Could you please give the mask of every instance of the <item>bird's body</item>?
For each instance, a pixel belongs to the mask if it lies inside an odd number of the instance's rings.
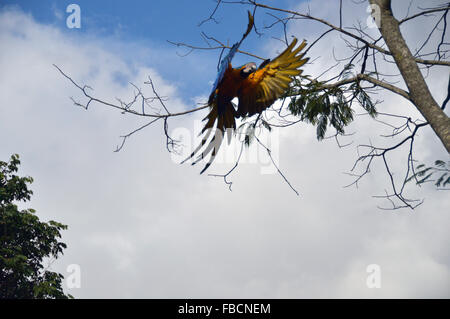
[[[218,76],[208,100],[210,111],[204,120],[208,120],[200,133],[207,131],[201,143],[192,153],[188,159],[193,157],[205,144],[211,133],[216,122],[215,133],[207,147],[192,164],[195,164],[211,152],[211,158],[201,172],[202,173],[208,168],[214,159],[221,145],[225,131],[230,141],[232,132],[236,129],[235,118],[250,116],[261,113],[270,106],[285,93],[295,76],[301,75],[302,70],[297,69],[308,61],[300,52],[306,45],[305,40],[295,49],[298,39],[294,38],[290,45],[275,59],[265,61],[257,68],[256,64],[251,62],[237,68],[232,68],[231,61],[240,44],[250,31],[253,25],[253,18],[249,13],[249,24],[247,30],[242,39],[231,48],[230,52],[222,61]],[[236,109],[231,101],[237,97],[239,101]]]
[[[230,101],[238,95],[238,91],[244,81],[240,74],[240,69],[232,67],[231,62],[225,72],[223,79],[216,90],[212,92],[209,98],[209,102],[211,103],[215,97]]]

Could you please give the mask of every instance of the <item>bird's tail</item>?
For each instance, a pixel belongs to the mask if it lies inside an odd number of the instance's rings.
[[[214,134],[206,148],[202,152],[194,161],[191,165],[194,165],[211,153],[210,159],[200,173],[201,174],[209,167],[215,158],[221,146],[225,132],[227,133],[228,143],[230,143],[233,131],[236,129],[236,125],[235,121],[236,111],[231,101],[220,103],[217,98],[210,102],[211,108],[209,114],[203,119],[206,123],[201,132],[200,135],[204,134],[201,142],[191,154],[189,157],[182,161],[182,163],[194,157],[195,154],[199,152],[206,143],[213,132]],[[216,127],[214,130],[214,125],[217,121]]]

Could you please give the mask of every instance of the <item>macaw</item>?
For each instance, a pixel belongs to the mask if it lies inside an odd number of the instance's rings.
[[[296,49],[297,39],[295,38],[284,51],[273,60],[267,59],[258,67],[253,61],[237,68],[232,68],[231,61],[242,42],[250,32],[253,27],[253,16],[248,12],[249,21],[248,26],[241,40],[233,45],[228,54],[221,60],[218,75],[208,100],[210,112],[203,120],[208,120],[200,133],[207,131],[200,145],[182,163],[191,158],[204,146],[214,128],[214,124],[217,123],[215,133],[209,144],[192,164],[192,166],[212,152],[208,162],[200,173],[201,174],[211,165],[221,145],[225,131],[230,143],[232,131],[236,129],[235,118],[250,116],[261,113],[270,106],[285,93],[294,78],[302,73],[298,68],[305,64],[310,58],[303,58],[304,54],[299,53],[307,45],[305,40]],[[236,96],[239,101],[236,109],[232,101]]]

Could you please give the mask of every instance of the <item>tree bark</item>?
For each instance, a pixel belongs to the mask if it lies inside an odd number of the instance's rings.
[[[391,0],[369,0],[370,4],[378,6],[380,10],[380,23],[378,26],[382,36],[391,53],[408,88],[410,96],[412,102],[430,125],[436,134],[440,139],[448,152],[450,153],[450,119],[439,106],[431,94],[422,74],[414,58],[401,33],[398,20],[393,16],[391,6]]]

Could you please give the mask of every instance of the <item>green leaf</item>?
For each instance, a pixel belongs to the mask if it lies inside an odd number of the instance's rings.
[[[272,129],[269,123],[267,122],[263,119],[261,119],[262,125],[270,132]]]
[[[438,187],[440,187],[442,182],[443,182],[444,179],[447,174],[448,173],[444,173],[444,174],[440,176],[438,180],[436,181],[435,185]]]
[[[60,230],[68,226],[52,221],[47,223],[40,221],[34,209],[19,210],[14,202],[30,200],[32,192],[28,187],[34,180],[30,177],[22,177],[15,175],[20,163],[18,154],[14,154],[8,163],[0,161],[0,293],[0,299],[9,298],[67,298],[62,289],[62,275],[46,271],[43,263],[44,259],[50,257],[57,258],[63,251],[66,245],[58,240],[61,236]],[[3,287],[13,287],[16,289],[3,289]]]
[[[413,179],[422,178],[416,181],[416,184],[422,184],[428,181],[432,181],[431,178],[436,175],[440,177],[436,180],[435,180],[434,184],[437,188],[444,187],[450,182],[450,176],[448,176],[450,172],[450,161],[446,162],[441,160],[437,160],[433,162],[435,166],[431,166],[427,167],[426,164],[421,164],[417,165],[415,169],[415,173],[410,176],[406,181],[407,183]]]
[[[446,163],[444,161],[440,160],[436,160],[435,163],[436,166],[440,167],[444,167]]]

